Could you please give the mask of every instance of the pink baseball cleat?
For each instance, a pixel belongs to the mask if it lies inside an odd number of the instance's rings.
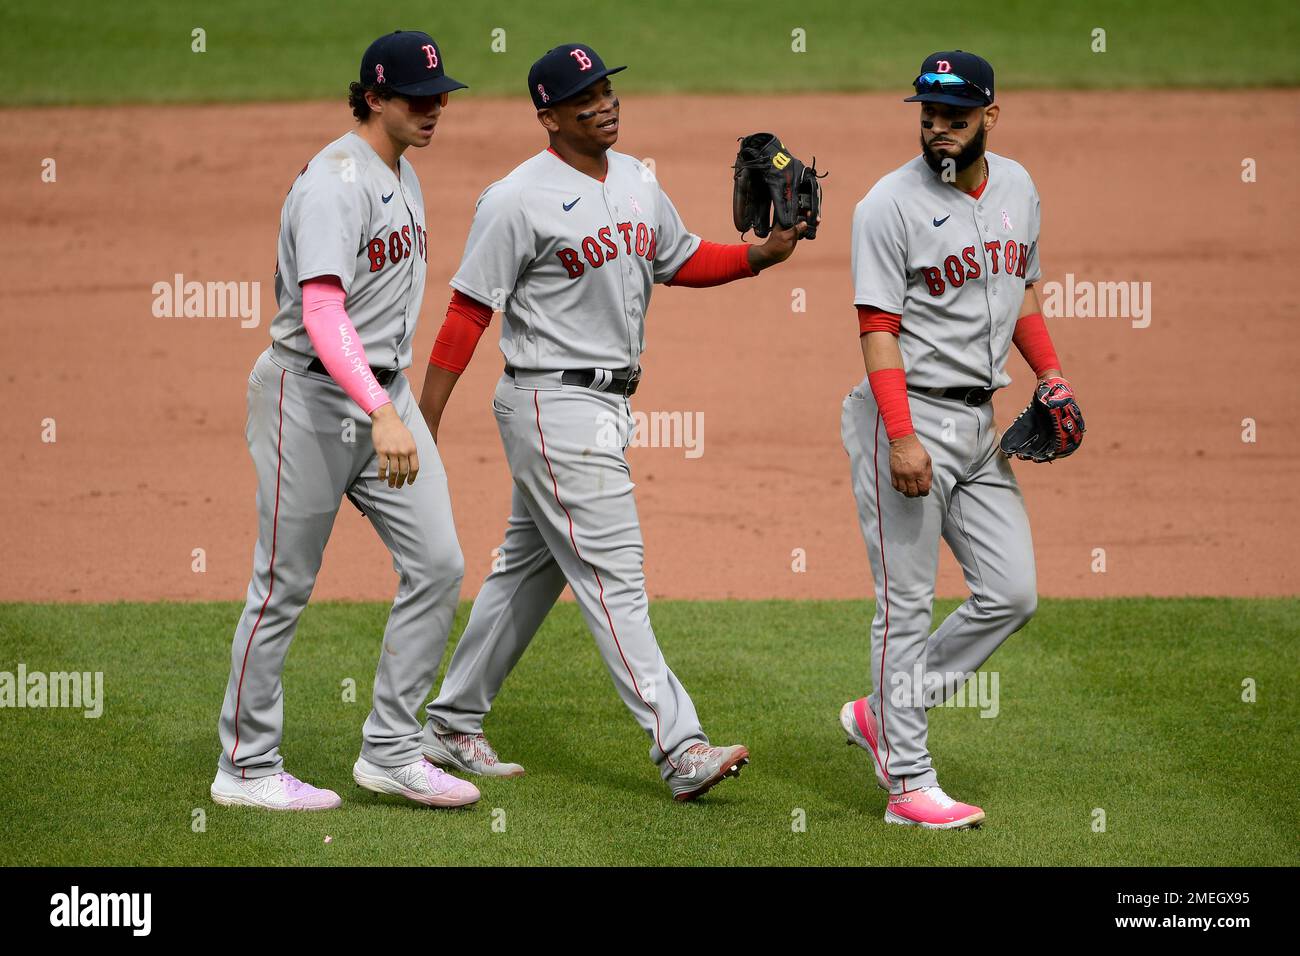
[[[870,754],[878,785],[882,790],[890,791],[892,780],[885,771],[883,763],[878,747],[878,730],[876,720],[866,697],[844,704],[840,712],[840,722],[847,735],[849,744],[860,746]]]
[[[885,817],[885,822],[931,829],[964,829],[976,826],[986,818],[981,808],[955,801],[936,785],[917,789],[900,794],[890,794]]]
[[[360,757],[353,768],[354,779],[359,786],[374,792],[398,795],[427,806],[448,808],[466,806],[479,800],[481,795],[475,785],[448,774],[423,758],[401,767],[380,767]]]
[[[286,772],[251,778],[236,777],[219,770],[210,788],[211,799],[218,804],[228,806],[252,806],[273,810],[315,811],[337,808],[342,802],[338,794],[331,790],[317,788],[300,780]]]

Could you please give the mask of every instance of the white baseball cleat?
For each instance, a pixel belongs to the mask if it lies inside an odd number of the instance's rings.
[[[667,778],[675,801],[691,801],[702,795],[729,776],[739,776],[741,770],[749,761],[749,752],[742,744],[725,747],[712,747],[702,742],[689,747],[678,760],[677,769]]]
[[[358,785],[373,792],[397,795],[428,806],[437,807],[461,807],[479,801],[481,794],[474,785],[446,773],[423,758],[399,767],[380,767],[361,757],[353,767],[353,777]]]
[[[440,734],[426,734],[422,750],[424,756],[433,763],[465,772],[485,776],[510,778],[524,775],[525,769],[517,763],[502,762],[494,749],[482,733],[474,734],[456,733]]]
[[[210,788],[210,795],[215,803],[226,806],[252,806],[270,810],[307,811],[325,810],[339,807],[342,802],[338,794],[331,790],[317,788],[300,780],[286,772],[251,778],[241,778],[219,770]]]

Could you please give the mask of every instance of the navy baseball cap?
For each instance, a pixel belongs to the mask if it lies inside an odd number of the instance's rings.
[[[529,72],[528,81],[529,91],[535,106],[539,111],[574,95],[604,77],[625,70],[626,66],[607,68],[599,56],[590,46],[578,43],[567,43],[551,49],[533,64]]]
[[[979,107],[991,105],[994,100],[994,74],[992,66],[979,55],[959,50],[933,53],[923,61],[920,74],[913,83],[917,93],[903,102],[931,102],[963,107]]]
[[[413,96],[435,95],[469,87],[445,74],[441,51],[434,39],[424,32],[399,30],[376,39],[363,54],[359,81],[365,86],[387,86],[397,93]]]

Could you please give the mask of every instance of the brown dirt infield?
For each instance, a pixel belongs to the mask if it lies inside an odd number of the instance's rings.
[[[243,439],[245,376],[268,340],[277,221],[284,193],[303,163],[351,121],[343,104],[303,104],[7,110],[1,152],[6,366],[0,379],[6,487],[0,600],[242,599],[255,535],[254,477]],[[1300,203],[1291,161],[1300,143],[1300,92],[1007,94],[992,148],[1027,165],[1044,199],[1043,278],[1152,282],[1151,326],[1135,329],[1127,318],[1054,318],[1048,323],[1087,418],[1089,435],[1079,456],[1051,466],[1017,465],[1032,520],[1044,596],[1296,594],[1297,425],[1294,268]],[[704,413],[704,455],[689,460],[681,447],[632,450],[654,598],[867,597],[872,588],[838,433],[840,399],[862,375],[848,266],[851,209],[873,181],[915,154],[915,116],[893,95],[757,97],[626,97],[620,150],[656,160],[659,175],[691,229],[714,241],[732,241],[729,167],[738,134],[768,127],[830,171],[822,236],[785,265],[755,279],[712,290],[658,289],[650,312],[645,383],[635,409]],[[424,185],[430,238],[429,281],[411,381],[418,390],[478,192],[544,144],[525,102],[463,100],[449,107],[431,148],[410,154]],[[510,484],[488,402],[501,365],[494,324],[452,401],[441,435],[472,597],[503,531]],[[387,599],[396,585],[390,562],[366,521],[344,503],[316,590],[316,598]],[[261,280],[261,325],[244,330],[236,319],[155,319],[151,286],[178,273],[191,280]],[[996,400],[1003,426],[1027,399],[1031,374],[1013,353],[1013,385]],[[939,593],[965,592],[956,565],[944,551]],[[43,158],[57,160],[57,183],[40,181]],[[1257,160],[1258,183],[1241,182],[1244,158]],[[1243,418],[1256,419],[1258,442],[1242,442]],[[791,572],[794,548],[806,549],[807,572]],[[191,571],[192,549],[206,549],[206,572]],[[1106,549],[1106,573],[1092,572],[1093,548]],[[57,442],[41,442],[44,418],[56,420]],[[807,312],[791,311],[793,289],[806,290]]]

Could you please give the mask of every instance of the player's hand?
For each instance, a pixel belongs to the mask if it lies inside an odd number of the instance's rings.
[[[931,459],[915,433],[890,441],[890,463],[892,487],[909,498],[925,496],[929,493],[932,481]]]
[[[798,240],[806,233],[808,226],[807,221],[801,221],[787,229],[774,229],[762,245],[751,245],[749,252],[750,265],[754,272],[758,272],[767,267],[784,261],[791,256]]]
[[[372,439],[378,460],[378,479],[388,483],[390,487],[399,488],[406,483],[414,483],[420,467],[415,440],[390,403],[376,409],[372,414]]]

